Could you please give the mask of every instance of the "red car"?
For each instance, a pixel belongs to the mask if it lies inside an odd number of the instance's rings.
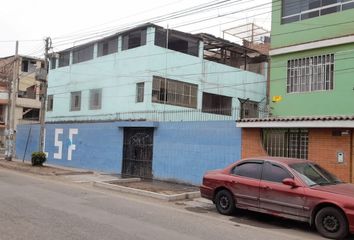
[[[232,214],[236,207],[269,214],[281,217],[307,222],[315,226],[318,232],[325,237],[335,239],[340,239],[346,237],[349,233],[354,233],[354,185],[342,182],[336,177],[315,163],[307,160],[284,158],[261,157],[257,158],[240,160],[224,169],[207,172],[204,176],[202,185],[200,189],[202,197],[212,200],[216,206],[219,213],[226,215]]]

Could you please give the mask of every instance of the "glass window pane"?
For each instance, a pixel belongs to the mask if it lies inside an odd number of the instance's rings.
[[[292,178],[292,176],[285,170],[279,166],[268,163],[267,162],[264,166],[262,174],[262,180],[268,181],[281,183],[285,178]]]
[[[249,178],[260,179],[261,175],[262,167],[262,163],[250,162],[251,163],[246,163],[236,166],[233,170],[233,174],[239,176],[247,177]]]

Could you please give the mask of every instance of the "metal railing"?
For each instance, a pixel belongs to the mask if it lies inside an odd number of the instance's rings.
[[[239,120],[241,115],[240,112],[240,108],[229,108],[227,109],[195,109],[173,110],[169,110],[165,111],[161,110],[145,111],[123,112],[119,112],[111,114],[87,115],[65,116],[55,116],[48,119],[47,118],[47,122],[70,121],[70,122],[81,121],[100,121],[98,120],[107,121],[163,121],[169,122],[178,121],[222,121]],[[258,109],[258,118],[268,117],[269,115],[268,110]]]

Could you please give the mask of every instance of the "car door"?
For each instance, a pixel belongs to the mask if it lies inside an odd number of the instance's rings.
[[[259,207],[259,192],[260,180],[262,169],[263,161],[258,161],[246,161],[239,164],[234,167],[231,172],[231,183],[233,183],[229,187],[232,191],[236,201],[236,206],[240,208],[252,209],[256,208],[257,210]]]
[[[260,185],[260,209],[270,213],[278,215],[285,214],[292,218],[305,217],[304,206],[304,189],[302,186],[296,187],[289,186],[282,183],[285,178],[295,178],[285,167],[274,163],[269,162],[265,162],[263,168],[261,180]]]

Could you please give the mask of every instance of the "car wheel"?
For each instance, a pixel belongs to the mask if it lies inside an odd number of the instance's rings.
[[[342,212],[337,209],[333,207],[326,207],[322,209],[316,214],[315,221],[315,225],[318,232],[323,236],[327,238],[336,239],[341,239],[345,238],[348,234],[348,225],[346,217],[344,216]]]
[[[225,215],[231,215],[235,210],[235,202],[232,194],[227,190],[221,190],[216,194],[215,199],[216,208],[219,213]]]

